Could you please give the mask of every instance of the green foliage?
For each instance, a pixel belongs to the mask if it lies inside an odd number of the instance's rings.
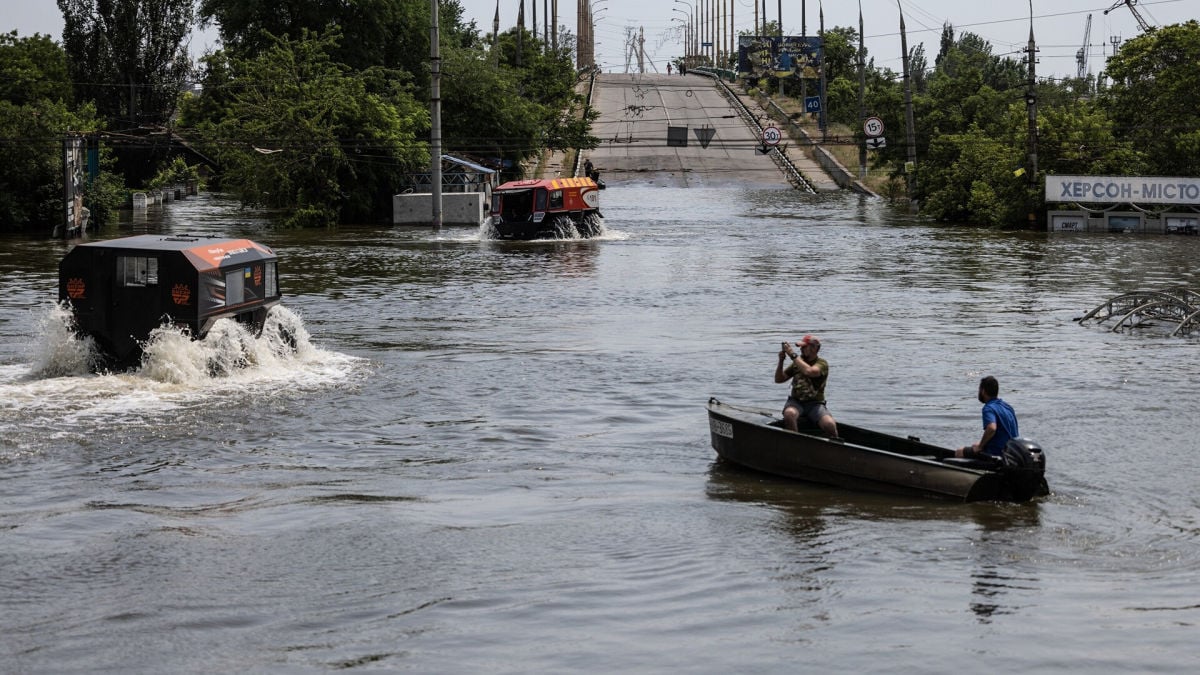
[[[78,101],[95,101],[98,115],[110,121],[113,127],[165,123],[175,111],[177,95],[190,72],[190,67],[185,40],[191,31],[194,13],[192,0],[126,0],[119,2],[104,0],[57,0],[64,19],[63,42]]]
[[[843,27],[835,27],[824,32],[824,54],[827,82],[841,77],[857,81],[858,63],[858,32],[855,28]]]
[[[15,31],[9,34],[0,34],[0,100],[19,106],[42,100],[66,102],[69,106],[73,100],[65,53],[49,36],[37,34],[32,37],[20,38]]]
[[[89,227],[99,228],[119,221],[119,209],[126,204],[128,190],[118,174],[113,171],[110,151],[101,150],[101,173],[89,184],[85,186],[84,203],[90,210],[90,218]]]
[[[1130,141],[1117,139],[1113,122],[1108,117],[1104,110],[1089,102],[1081,101],[1074,104],[1047,108],[1039,114],[1039,162],[1042,170],[1048,173],[1074,175],[1132,175],[1146,172],[1143,155],[1135,150]]]
[[[42,99],[23,105],[14,105],[7,101],[0,101],[0,138],[6,148],[5,161],[0,163],[0,225],[10,229],[38,228],[50,232],[63,216],[63,139],[69,133],[89,133],[99,129],[90,105],[73,112],[64,102]],[[97,215],[107,207],[104,203],[91,203],[85,194],[85,204]]]
[[[380,71],[354,72],[330,58],[341,38],[336,29],[319,36],[303,31],[300,39],[274,38],[274,46],[247,60],[212,57],[216,79],[227,87],[213,94],[217,103],[201,104],[184,116],[208,153],[223,166],[222,185],[237,194],[247,204],[284,209],[306,224],[376,220],[390,211],[391,195],[406,173],[428,164],[428,148],[417,134],[428,134],[428,113],[397,83],[404,80]]]
[[[974,124],[964,133],[937,135],[930,144],[928,155],[922,163],[921,180],[927,183],[922,211],[938,220],[995,226],[1020,222],[1028,208],[1027,177],[1014,175],[1014,171],[1022,166],[1023,158],[1021,151],[1008,143],[991,137]]]
[[[350,38],[339,43],[330,54],[331,59],[356,71],[378,67],[414,73],[428,72],[430,4],[427,0],[357,0],[353,2],[331,2],[317,0],[200,0],[199,15],[202,21],[217,24],[225,49],[238,58],[251,58],[273,48],[275,37],[298,38],[306,31],[319,35],[335,27]],[[442,0],[439,4],[439,23],[443,46],[468,46],[475,42],[473,27],[462,25],[463,8],[458,0]]]
[[[1107,73],[1114,81],[1103,97],[1104,106],[1115,123],[1120,134],[1143,152],[1146,169],[1151,174],[1174,176],[1200,176],[1200,154],[1197,149],[1200,120],[1200,38],[1200,23],[1192,20],[1185,23],[1152,29],[1123,44],[1119,52],[1108,61]]]
[[[183,158],[177,156],[162,168],[158,172],[149,182],[147,186],[152,189],[160,189],[164,187],[192,182],[200,183],[201,179],[199,165],[189,166]]]

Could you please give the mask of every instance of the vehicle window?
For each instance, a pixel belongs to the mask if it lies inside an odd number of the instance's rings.
[[[546,210],[547,198],[547,192],[543,189],[539,189],[536,193],[535,211],[542,211]]]
[[[245,301],[245,287],[244,282],[245,276],[250,272],[248,267],[245,272],[241,269],[227,271],[225,275],[226,286],[225,303],[228,306],[240,304]]]
[[[123,287],[137,287],[156,286],[158,282],[158,259],[153,257],[133,256],[119,256],[117,259],[118,271]]]
[[[549,207],[550,209],[562,208],[563,204],[563,190],[555,190],[550,192]]]
[[[277,276],[276,262],[268,262],[266,265],[266,270],[264,296],[269,298],[278,295]]]

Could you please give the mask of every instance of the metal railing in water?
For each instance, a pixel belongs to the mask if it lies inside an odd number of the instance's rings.
[[[1116,318],[1111,330],[1115,332],[1125,328],[1134,328],[1152,325],[1155,321],[1176,324],[1170,336],[1187,335],[1200,329],[1200,293],[1183,287],[1173,287],[1161,290],[1146,290],[1123,293],[1102,303],[1078,320],[1081,324],[1088,321],[1104,322]]]

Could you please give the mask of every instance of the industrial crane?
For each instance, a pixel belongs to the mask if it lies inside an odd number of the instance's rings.
[[[1078,51],[1076,56],[1077,64],[1077,78],[1081,79],[1085,77],[1087,73],[1088,52],[1090,39],[1090,34],[1092,23],[1092,15],[1088,14],[1086,21],[1084,39],[1081,47]]]
[[[1147,31],[1151,29],[1150,25],[1142,16],[1136,7],[1138,0],[1119,0],[1110,7],[1102,12],[1106,15],[1114,9],[1122,5],[1124,5],[1128,7],[1142,30]]]

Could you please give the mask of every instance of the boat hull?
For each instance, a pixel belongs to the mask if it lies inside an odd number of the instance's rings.
[[[729,405],[713,399],[709,402],[708,413],[712,446],[722,460],[769,474],[848,489],[960,501],[983,501],[992,500],[1022,502],[1045,493],[1044,468],[1008,469],[998,466],[986,468],[970,461],[953,459],[951,450],[923,443],[916,439],[897,437],[839,422],[840,440],[831,440],[815,430],[796,433],[782,428],[780,419],[771,411]]]

